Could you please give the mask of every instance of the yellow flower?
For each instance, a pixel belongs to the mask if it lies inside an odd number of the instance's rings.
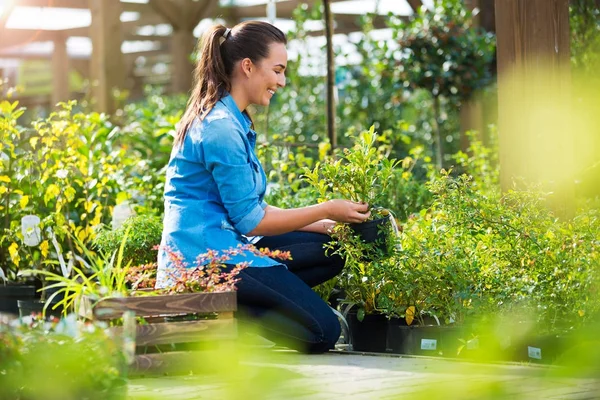
[[[9,249],[9,254],[14,264],[18,266],[20,261],[20,257],[18,253],[19,247],[17,243],[14,242],[9,246],[8,251]]]

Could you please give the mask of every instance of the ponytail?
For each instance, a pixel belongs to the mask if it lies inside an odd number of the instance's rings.
[[[198,42],[199,60],[194,71],[194,78],[195,84],[191,95],[188,101],[186,110],[178,126],[175,139],[175,145],[180,146],[183,144],[186,134],[197,116],[202,120],[212,109],[216,103],[220,98],[220,93],[224,90],[230,91],[230,77],[226,70],[220,47],[227,28],[222,25],[216,25],[204,34],[202,40]]]
[[[196,118],[203,120],[223,95],[225,91],[231,92],[231,78],[235,63],[248,57],[254,64],[269,56],[269,46],[273,43],[287,44],[286,36],[282,31],[267,22],[257,21],[248,21],[236,25],[233,29],[229,29],[222,25],[213,26],[203,36],[198,46],[199,54],[199,59],[194,72],[194,86],[184,114],[177,129],[175,141],[176,146],[182,146],[188,130]]]

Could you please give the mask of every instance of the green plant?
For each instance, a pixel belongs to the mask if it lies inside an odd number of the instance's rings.
[[[156,260],[156,253],[153,248],[160,243],[162,231],[162,219],[158,217],[150,215],[137,215],[127,219],[123,224],[115,230],[105,228],[99,231],[93,242],[94,246],[99,249],[101,253],[107,254],[111,254],[118,250],[125,237],[127,236],[123,252],[123,263],[135,266],[151,263]]]
[[[73,314],[64,319],[49,321],[40,317],[26,317],[9,324],[0,321],[0,399],[59,399],[76,398],[99,399],[124,399],[126,395],[126,381],[123,372],[125,361],[122,352],[104,330],[106,324],[78,322]]]
[[[442,131],[444,113],[441,107],[446,99],[448,107],[453,107],[470,98],[474,91],[487,85],[491,79],[490,67],[494,56],[495,42],[493,35],[473,28],[471,12],[466,9],[461,0],[436,0],[432,12],[422,7],[418,13],[407,21],[398,20],[393,24],[394,32],[400,46],[401,58],[398,63],[399,71],[399,79],[403,86],[411,90],[424,89],[431,94],[433,101],[433,123],[435,135],[436,154],[436,165],[441,168],[444,161],[443,143],[447,137]]]
[[[600,260],[598,254],[600,222],[596,209],[583,210],[571,221],[560,221],[546,208],[547,194],[534,190],[504,193],[481,191],[466,174],[456,178],[445,172],[431,182],[430,187],[435,196],[431,209],[409,219],[405,225],[401,239],[402,250],[397,253],[398,268],[391,271],[390,276],[395,294],[398,315],[412,305],[418,312],[436,316],[447,322],[502,316],[512,323],[526,322],[534,324],[539,332],[561,333],[583,326],[597,314],[600,306],[596,295],[600,281]]]
[[[130,291],[127,280],[127,274],[130,263],[123,265],[123,255],[129,232],[128,229],[124,235],[118,250],[112,253],[95,253],[89,250],[80,239],[75,236],[71,238],[83,252],[78,258],[80,265],[74,265],[72,269],[72,275],[67,276],[56,273],[51,270],[24,270],[24,274],[38,275],[44,278],[48,284],[46,289],[58,289],[46,300],[49,305],[56,296],[63,296],[63,298],[54,304],[55,309],[61,306],[65,315],[72,311],[79,313],[81,307],[87,307],[85,298],[95,302],[107,297],[122,297],[127,295]],[[48,263],[58,263],[55,261],[48,261]]]
[[[165,178],[165,170],[171,152],[176,125],[185,109],[187,96],[183,95],[166,96],[157,90],[148,89],[144,92],[146,97],[143,101],[127,104],[123,109],[118,120],[122,134],[119,135],[118,144],[126,149],[128,156],[126,161],[130,169],[122,190],[127,193],[122,200],[132,200],[136,210],[139,214],[148,214],[161,215],[163,208],[163,197]]]
[[[332,157],[316,164],[312,170],[306,168],[304,177],[308,183],[318,191],[320,202],[337,197],[368,204],[372,212],[371,220],[386,215],[378,212],[378,208],[390,185],[394,170],[399,164],[398,160],[385,157],[375,146],[377,140],[374,125],[368,131],[364,131],[357,135],[354,147],[343,150],[338,159]],[[352,129],[347,136],[353,137]]]
[[[24,111],[16,102],[1,101],[0,118],[2,141],[0,149],[3,161],[0,173],[2,208],[5,212],[4,227],[0,239],[1,263],[4,269],[14,271],[9,274],[15,276],[19,269],[36,267],[49,267],[56,264],[44,262],[51,257],[53,250],[65,254],[70,259],[80,252],[71,237],[76,237],[85,245],[94,237],[96,227],[110,219],[110,212],[121,192],[122,182],[128,179],[128,160],[126,150],[115,143],[120,131],[110,123],[105,115],[95,113],[85,114],[75,111],[76,102],[61,103],[60,108],[45,118],[34,121],[28,130],[18,125],[18,121]],[[24,246],[25,237],[21,229],[21,218],[27,215],[35,215],[40,217],[39,231],[40,237],[39,244],[34,246]],[[50,246],[50,239],[55,235],[57,245]]]

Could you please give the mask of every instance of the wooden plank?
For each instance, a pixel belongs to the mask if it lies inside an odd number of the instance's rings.
[[[156,323],[136,326],[136,346],[146,346],[177,343],[186,343],[219,340],[231,340],[237,338],[237,323],[233,318],[228,320],[207,320],[161,323]],[[114,327],[110,329],[114,334],[120,336],[122,333],[122,327]]]
[[[132,311],[138,316],[143,316],[174,315],[192,313],[205,313],[235,311],[237,310],[237,301],[236,292],[224,292],[222,293],[193,293],[169,295],[149,296],[142,296],[119,298],[112,298],[101,300],[94,308],[94,316],[99,319],[107,320],[121,317],[126,310]]]

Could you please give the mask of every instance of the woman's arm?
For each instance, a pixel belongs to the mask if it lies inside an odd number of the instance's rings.
[[[288,209],[281,209],[270,205],[265,208],[265,215],[259,223],[248,235],[254,236],[258,235],[265,236],[269,236],[281,234],[297,230],[306,230],[317,232],[325,233],[333,221],[352,223],[360,223],[369,218],[368,205],[345,200],[336,199],[315,205],[300,208]],[[333,220],[327,223],[326,220]]]
[[[336,222],[330,219],[322,219],[297,230],[301,231],[319,233],[326,234],[330,234],[332,230],[336,223]]]
[[[322,219],[298,229],[296,230],[301,231],[327,234],[331,233],[331,229],[335,226],[336,222],[330,219]],[[281,210],[281,208],[269,205],[268,207],[279,210]]]

